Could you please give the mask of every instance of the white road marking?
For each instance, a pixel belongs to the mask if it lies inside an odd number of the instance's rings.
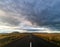
[[[30,42],[30,47],[32,47],[32,42]]]

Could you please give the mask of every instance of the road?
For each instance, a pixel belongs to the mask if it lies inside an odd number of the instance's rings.
[[[58,46],[46,41],[47,40],[44,40],[41,38],[35,36],[31,34],[31,35],[24,37],[21,39],[15,41],[3,47],[60,47]]]

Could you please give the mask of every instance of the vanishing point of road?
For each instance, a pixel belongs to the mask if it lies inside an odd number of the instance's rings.
[[[11,43],[3,47],[60,47],[56,45],[46,41],[46,40],[43,39],[35,36],[35,35],[30,34],[30,35],[24,37]]]

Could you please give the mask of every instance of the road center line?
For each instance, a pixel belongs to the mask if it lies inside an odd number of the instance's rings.
[[[32,47],[32,42],[30,42],[30,47]]]

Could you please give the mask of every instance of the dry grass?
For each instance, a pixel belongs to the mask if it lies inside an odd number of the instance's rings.
[[[0,34],[0,47],[2,47],[8,44],[9,43],[13,42],[14,41],[20,39],[28,34],[24,34],[16,33],[11,33],[9,34]]]
[[[60,46],[60,33],[56,34],[57,33],[53,34],[49,34],[46,33],[42,34],[33,34],[39,37],[52,43],[56,44]]]
[[[14,41],[22,38],[30,34],[25,34],[15,33],[11,33],[9,34],[0,34],[0,47],[2,47],[8,44],[9,43],[13,42]],[[40,33],[42,34],[35,34],[37,33],[33,34],[34,35],[41,38],[50,42],[56,44],[60,46],[60,34],[49,34],[43,33],[45,34]]]

